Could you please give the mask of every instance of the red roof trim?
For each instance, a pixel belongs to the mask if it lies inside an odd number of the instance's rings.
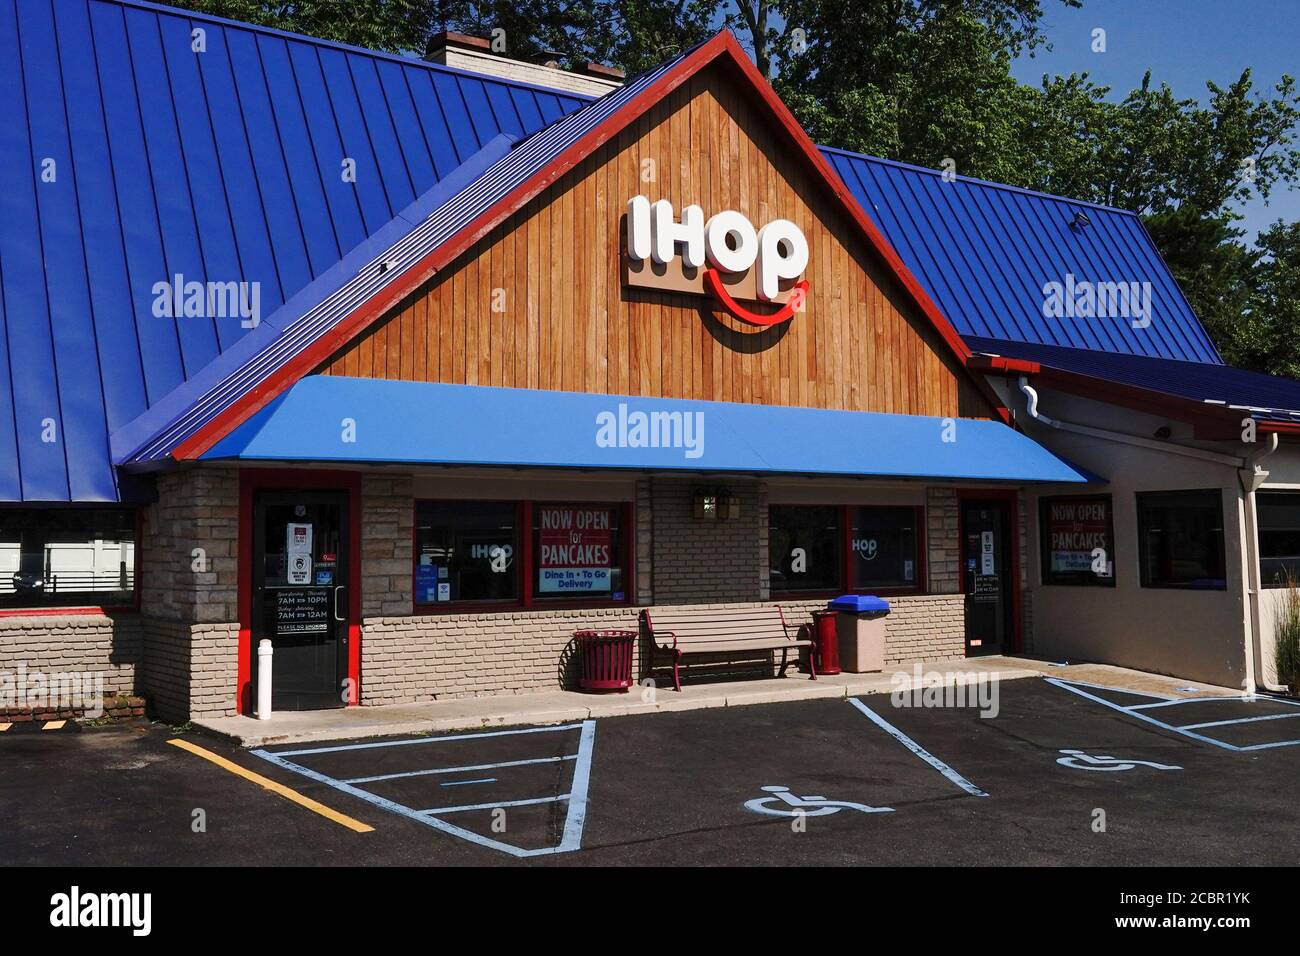
[[[401,278],[361,306],[330,331],[172,450],[174,460],[196,459],[237,427],[447,266],[489,232],[709,64],[722,57],[739,70],[806,159],[819,174],[963,367],[972,353],[870,219],[729,31],[724,30],[695,50],[670,71],[560,155],[554,163],[506,195],[457,234],[405,271]],[[972,380],[990,401],[1004,421],[1009,421],[1009,413],[982,377],[972,373]]]
[[[1040,363],[1000,356],[972,355],[967,361],[967,367],[979,371],[991,373],[1037,375],[1041,370]]]

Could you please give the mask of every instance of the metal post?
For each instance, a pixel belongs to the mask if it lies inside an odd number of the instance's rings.
[[[258,688],[256,717],[261,720],[269,720],[272,713],[272,668],[273,648],[271,640],[263,639],[259,641],[258,654]]]

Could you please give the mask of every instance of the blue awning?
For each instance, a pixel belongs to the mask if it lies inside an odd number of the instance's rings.
[[[801,408],[309,375],[201,456],[205,460],[433,464],[899,477],[1048,482],[1088,482],[1088,476],[1001,422]]]

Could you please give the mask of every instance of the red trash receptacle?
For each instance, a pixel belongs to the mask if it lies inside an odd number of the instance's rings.
[[[584,690],[595,691],[619,690],[625,692],[634,684],[632,671],[634,643],[638,632],[627,630],[584,630],[575,633],[580,661],[580,685]]]
[[[834,675],[842,673],[839,662],[838,639],[836,621],[837,613],[829,610],[812,611],[813,621],[813,633],[816,668],[818,674]]]

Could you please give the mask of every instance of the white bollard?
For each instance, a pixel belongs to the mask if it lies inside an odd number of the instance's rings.
[[[256,715],[259,720],[269,720],[272,713],[272,668],[273,648],[271,640],[263,639],[259,641],[258,654],[258,688],[257,711]]]

